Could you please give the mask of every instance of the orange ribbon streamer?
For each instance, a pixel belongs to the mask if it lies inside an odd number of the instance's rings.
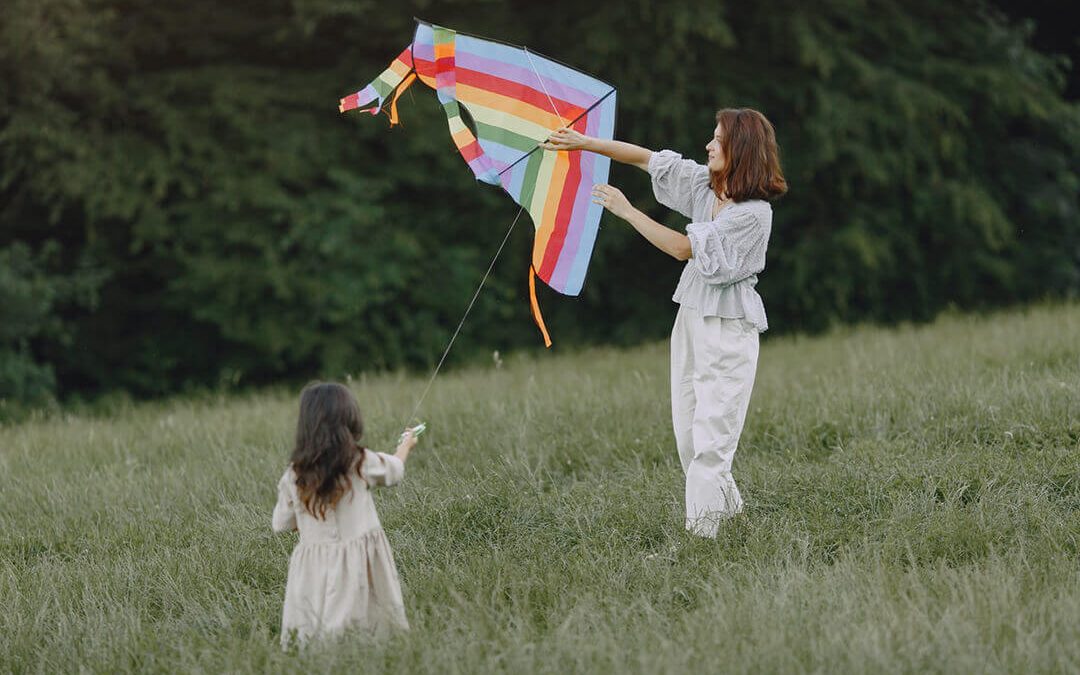
[[[397,102],[402,93],[415,81],[417,76],[415,71],[411,71],[396,89],[391,102],[390,111],[390,122],[391,126],[398,125],[398,121]]]
[[[530,299],[533,317],[543,337],[546,347],[550,348],[552,343],[541,314],[536,295],[535,280],[535,268],[530,264],[529,285]]]

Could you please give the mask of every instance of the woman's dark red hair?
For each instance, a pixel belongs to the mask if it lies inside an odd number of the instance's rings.
[[[306,386],[301,393],[295,445],[290,460],[297,477],[298,494],[306,510],[319,519],[325,519],[326,510],[334,507],[349,488],[348,472],[353,469],[360,476],[364,450],[358,444],[363,434],[363,423],[358,405],[351,391],[343,385],[336,383],[315,382]]]
[[[721,131],[720,143],[725,162],[722,170],[711,172],[711,186],[718,196],[740,202],[752,199],[773,200],[787,192],[787,184],[780,165],[778,148],[773,126],[763,114],[753,109],[722,109],[715,115]]]

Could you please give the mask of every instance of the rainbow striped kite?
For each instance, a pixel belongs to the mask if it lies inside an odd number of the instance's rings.
[[[340,100],[340,112],[359,108],[377,115],[389,98],[391,125],[398,123],[397,98],[417,79],[436,90],[448,120],[451,135],[460,153],[478,180],[501,187],[530,214],[536,229],[529,280],[533,315],[549,347],[551,343],[535,298],[535,275],[561,294],[578,295],[582,289],[603,209],[589,198],[593,184],[607,182],[610,159],[590,152],[551,152],[538,147],[556,129],[567,126],[592,137],[613,138],[616,101],[615,87],[521,47],[487,40],[419,21],[412,42],[381,75],[360,91]],[[471,126],[462,118],[462,107],[471,115]]]

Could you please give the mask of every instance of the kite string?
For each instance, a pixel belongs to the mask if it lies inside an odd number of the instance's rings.
[[[526,210],[522,205],[507,231],[498,249],[464,313],[458,326],[450,340],[437,365],[423,393],[417,402],[412,412],[407,419],[405,426],[409,425],[413,420],[420,407],[430,390],[432,385],[442,366],[468,315],[476,301],[487,279],[490,275],[497,259],[504,247],[521,215]]]
[[[544,83],[543,79],[540,75],[532,59],[528,49],[523,47],[523,49],[536,76],[556,115],[560,120],[563,126],[567,126],[566,121],[558,110],[554,103],[552,98],[548,92]]]

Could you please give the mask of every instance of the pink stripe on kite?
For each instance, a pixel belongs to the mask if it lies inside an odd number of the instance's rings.
[[[557,112],[567,123],[583,113],[585,108],[554,95],[549,99],[547,94],[519,81],[511,80],[450,64],[454,81],[443,80],[443,66],[417,57],[415,62],[417,71],[424,76],[434,72],[438,88],[454,85],[458,82],[523,101],[544,112]],[[556,110],[552,109],[553,102]]]
[[[540,272],[541,278],[549,282],[563,252],[569,225],[574,209],[574,196],[581,183],[581,152],[570,152],[569,157],[569,166],[566,176],[560,188],[560,196],[555,218],[553,231],[549,238]]]
[[[459,66],[456,72],[458,82],[523,101],[544,112],[553,112],[552,106],[553,102],[559,116],[564,118],[567,123],[583,113],[584,109],[567,101],[554,97],[550,99],[546,94],[520,82],[510,80],[484,73],[463,68]]]
[[[459,66],[473,71],[490,73],[500,78],[524,84],[534,88],[538,86],[542,89],[546,88],[553,98],[558,95],[559,99],[584,110],[595,102],[599,97],[546,77],[541,77],[538,82],[537,73],[529,69],[522,68],[506,62],[484,57],[462,50],[456,52]]]
[[[559,260],[552,275],[552,288],[564,289],[579,252],[591,201],[592,182],[596,179],[595,170],[596,155],[590,152],[579,152],[581,159],[580,179],[573,198],[573,209],[574,217],[571,222]],[[587,135],[597,134],[602,113],[598,106],[574,125],[575,129]],[[586,253],[591,257],[591,250]],[[583,255],[587,252],[581,251]]]
[[[483,151],[478,142],[474,140],[463,147],[459,148],[459,151],[466,161],[471,164],[474,159],[483,155]]]

